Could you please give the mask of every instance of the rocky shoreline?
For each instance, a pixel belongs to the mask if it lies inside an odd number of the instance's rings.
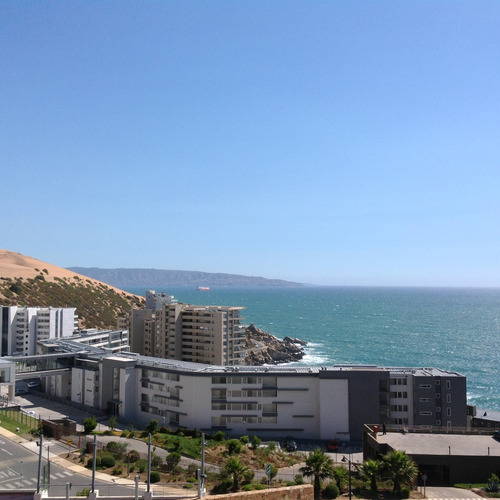
[[[304,356],[304,347],[308,343],[300,339],[288,337],[288,336],[281,340],[269,333],[258,328],[252,323],[246,329],[246,346],[247,350],[244,362],[245,365],[252,366],[258,366],[266,364],[274,365],[277,364],[295,362],[301,360]]]

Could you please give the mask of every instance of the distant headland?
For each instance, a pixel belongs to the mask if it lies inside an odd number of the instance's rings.
[[[69,270],[109,284],[119,288],[180,286],[207,287],[228,286],[303,287],[305,284],[276,279],[270,279],[266,278],[223,273],[213,273],[194,271],[168,270],[129,268],[121,268],[111,269],[91,267],[70,267]]]

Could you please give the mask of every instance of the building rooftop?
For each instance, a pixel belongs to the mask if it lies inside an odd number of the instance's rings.
[[[384,435],[379,432],[377,439],[379,443],[386,443],[393,448],[404,452],[410,455],[440,455],[479,456],[500,456],[500,441],[493,438],[492,434],[486,435],[470,434],[414,433],[411,432],[406,434],[393,432],[389,432]]]

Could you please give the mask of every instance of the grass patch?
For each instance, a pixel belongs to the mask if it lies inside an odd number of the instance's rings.
[[[14,419],[9,416],[4,412],[0,412],[0,426],[14,433],[23,434],[29,434],[31,427]],[[19,432],[15,432],[17,428],[19,428]]]
[[[458,483],[454,485],[454,487],[464,489],[469,489],[473,488],[478,489],[483,489],[486,487],[487,483]]]

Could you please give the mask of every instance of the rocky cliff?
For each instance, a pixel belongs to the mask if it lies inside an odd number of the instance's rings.
[[[247,351],[245,359],[245,364],[251,366],[267,364],[274,364],[287,363],[301,360],[304,355],[304,347],[307,343],[299,339],[287,337],[281,340],[270,334],[258,328],[252,323],[247,327],[246,336]]]

